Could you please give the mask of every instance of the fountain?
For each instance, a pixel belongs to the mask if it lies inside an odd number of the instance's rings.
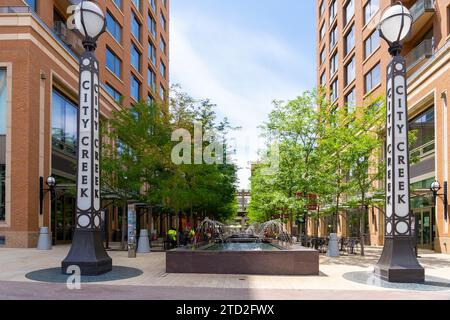
[[[197,246],[201,243],[207,243],[211,241],[218,242],[223,242],[225,238],[225,225],[217,221],[211,220],[209,218],[205,218],[201,223],[197,231],[194,241],[194,245]]]
[[[291,236],[282,222],[276,220],[250,226],[246,232],[234,234],[226,231],[226,225],[209,219],[205,219],[200,225],[195,238],[195,246],[178,248],[166,252],[166,273],[173,273],[235,274],[288,275],[319,275],[319,254],[316,250],[293,245]]]
[[[293,239],[291,235],[288,231],[285,224],[278,220],[272,220],[261,224],[257,223],[252,224],[247,230],[245,234],[249,234],[257,236],[264,241],[271,241],[276,240],[286,244],[293,245]]]

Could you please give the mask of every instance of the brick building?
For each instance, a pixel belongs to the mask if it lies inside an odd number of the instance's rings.
[[[50,226],[54,243],[63,243],[71,240],[75,197],[69,190],[75,183],[77,121],[78,105],[78,57],[83,50],[80,37],[67,27],[66,21],[70,15],[68,8],[81,0],[0,0],[0,171],[1,175],[0,196],[0,246],[15,247],[34,247],[36,243],[40,226]],[[106,14],[107,22],[107,32],[101,36],[96,53],[100,63],[101,99],[101,118],[107,118],[120,107],[117,101],[123,96],[123,106],[127,107],[139,100],[149,101],[159,99],[167,99],[169,87],[169,0],[98,0],[99,4]],[[39,179],[52,175],[56,177],[57,189],[55,198],[45,193],[42,215],[40,211],[39,190]],[[120,217],[119,208],[110,208],[108,227],[111,231],[118,229]]]
[[[414,20],[411,33],[405,41],[402,55],[407,59],[408,93],[408,108],[410,128],[417,131],[417,138],[410,153],[419,157],[419,162],[411,166],[411,207],[416,218],[417,232],[419,247],[432,249],[438,252],[450,253],[449,218],[444,218],[443,198],[438,198],[436,207],[430,189],[431,183],[436,180],[442,185],[449,180],[449,130],[448,97],[450,86],[450,0],[405,0],[401,2],[409,8]],[[386,79],[386,67],[390,59],[387,44],[380,37],[376,28],[384,9],[398,1],[384,0],[317,0],[317,85],[326,88],[328,98],[339,107],[350,109],[370,104],[371,99],[385,95]],[[371,245],[382,245],[384,236],[384,214],[374,209],[369,212],[368,220]],[[352,236],[349,213],[343,212],[340,218],[339,233],[343,236]],[[381,181],[379,187],[384,186]]]

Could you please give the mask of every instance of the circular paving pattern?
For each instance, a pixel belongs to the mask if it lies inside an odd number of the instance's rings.
[[[354,282],[367,285],[380,287],[385,288],[406,290],[425,291],[437,291],[450,290],[450,281],[446,279],[430,276],[425,276],[425,283],[421,284],[411,283],[391,283],[381,279],[376,276],[373,272],[369,271],[361,271],[359,272],[353,272],[345,273],[343,276],[344,279]]]
[[[112,281],[122,280],[137,277],[143,274],[142,270],[134,268],[121,266],[113,266],[113,270],[103,275],[93,276],[81,276],[81,283],[90,283]],[[31,280],[43,282],[54,283],[66,283],[71,274],[64,274],[61,272],[61,268],[51,268],[49,269],[44,269],[31,272],[25,275],[26,278]]]

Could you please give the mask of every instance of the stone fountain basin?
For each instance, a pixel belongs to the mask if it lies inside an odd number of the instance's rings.
[[[180,248],[172,250],[166,252],[166,273],[173,273],[223,274],[273,275],[319,275],[319,254],[317,250],[307,248],[300,246],[285,247],[275,244],[262,243],[260,248],[253,247],[259,244],[251,244],[251,248],[246,248],[244,244],[236,249],[236,244],[225,244],[221,245],[213,244],[207,245],[196,249]]]

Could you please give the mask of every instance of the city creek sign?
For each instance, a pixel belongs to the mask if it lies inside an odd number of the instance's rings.
[[[100,210],[100,192],[99,143],[99,94],[98,61],[91,62],[88,57],[82,61],[82,69],[80,77],[81,81],[80,90],[79,133],[79,142],[80,144],[78,158],[77,213],[77,228],[87,228],[92,227],[99,228],[101,220],[98,214],[91,215],[91,210],[97,214]],[[93,66],[94,70],[90,70]]]
[[[387,82],[387,109],[386,128],[387,132],[386,151],[386,215],[388,219],[386,226],[386,236],[401,235],[406,236],[410,236],[411,231],[409,191],[409,168],[408,139],[408,121],[406,111],[406,79],[403,74],[404,64],[399,61],[396,63],[392,64],[388,70],[388,76],[394,78]]]

